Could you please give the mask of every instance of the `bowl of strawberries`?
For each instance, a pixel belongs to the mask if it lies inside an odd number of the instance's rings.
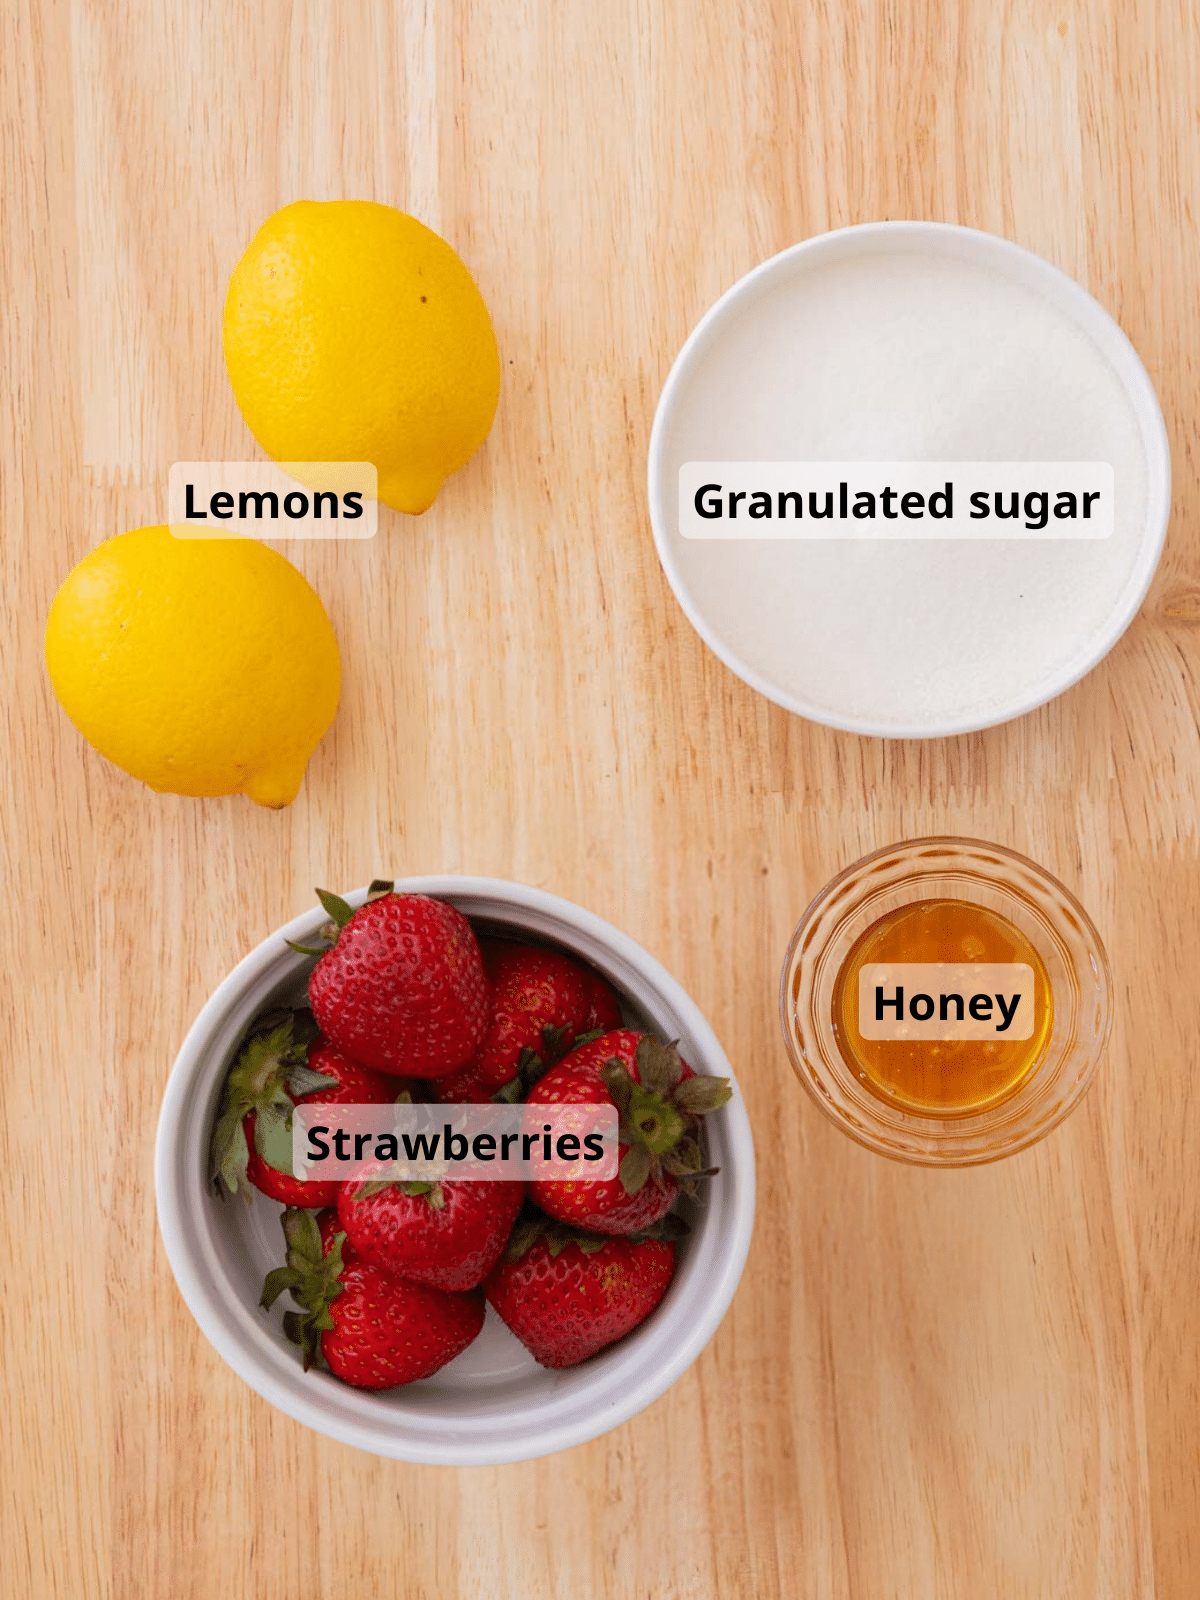
[[[444,876],[375,883],[344,897],[318,890],[320,904],[253,950],[218,987],[187,1035],[165,1091],[155,1150],[160,1232],[178,1285],[199,1326],[223,1358],[269,1402],[324,1434],[383,1456],[425,1463],[488,1464],[534,1458],[585,1441],[630,1418],[664,1392],[695,1359],[721,1322],[741,1277],[753,1226],[755,1183],[750,1125],[725,1055],[698,1007],[662,966],[619,930],[565,899],[502,880]],[[329,1118],[364,1107],[389,1116],[402,1106],[451,1113],[507,1107],[526,1116],[604,1112],[614,1119],[616,1151],[608,1176],[459,1177],[451,1164],[434,1176],[322,1176],[293,1162],[297,1108]]]

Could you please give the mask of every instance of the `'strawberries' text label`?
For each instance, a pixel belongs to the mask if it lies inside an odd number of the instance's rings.
[[[782,462],[690,462],[679,467],[679,533],[692,540],[799,540],[860,539],[913,540],[1105,540],[1113,534],[1115,514],[1115,473],[1108,462]]]
[[[858,1018],[860,1035],[867,1040],[965,1040],[998,1041],[1030,1039],[1033,1035],[1035,982],[1033,968],[1025,963],[866,963],[859,972]]]
[[[602,1181],[618,1175],[618,1114],[614,1105],[445,1104],[345,1105],[311,1103],[295,1107],[292,1124],[292,1170],[296,1177],[342,1181],[364,1178],[386,1181],[515,1180]]]
[[[376,535],[378,520],[376,467],[370,462],[182,462],[171,465],[169,476],[168,519],[172,534],[179,538],[336,539],[368,539]]]

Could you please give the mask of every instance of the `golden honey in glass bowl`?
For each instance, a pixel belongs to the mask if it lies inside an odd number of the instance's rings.
[[[966,900],[932,899],[906,904],[887,913],[862,933],[845,958],[833,988],[832,1025],[839,1051],[860,1082],[880,1099],[896,1107],[928,1117],[966,1117],[992,1109],[1015,1093],[1044,1056],[1053,1032],[1053,999],[1045,962],[1025,935],[1004,916]],[[900,1037],[869,1037],[871,1018]],[[1019,969],[1024,992],[1019,1008],[1015,996]]]

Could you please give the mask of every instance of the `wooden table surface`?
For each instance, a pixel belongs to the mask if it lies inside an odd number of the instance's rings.
[[[1200,39],[1188,0],[867,0],[547,1],[174,6],[23,1],[3,9],[2,443],[5,955],[3,1425],[0,1459],[0,1588],[6,1596],[204,1597],[818,1597],[822,1600],[1188,1600],[1200,1586],[1200,1098],[1195,1083],[1200,896],[1200,548],[1195,411],[1200,398]],[[591,1444],[527,1465],[453,1471],[391,1463],[331,1443],[269,1408],[209,1348],[176,1291],[156,1228],[151,1156],[159,1097],[185,1028],[230,966],[325,886],[446,870],[505,876],[567,895],[622,927],[668,966],[705,1008],[738,1073],[758,1141],[759,1210],[750,1260],[732,1310],[697,1364],[647,1412]],[[768,254],[830,226],[907,216],[954,220],[1011,236],[1073,273],[1120,319],[1159,386],[1174,452],[1175,499],[1165,559],[1142,613],[1107,660],[1070,693],[1016,723],[967,738],[908,744],[842,736],[774,709],[719,665],[683,619],[655,560],[643,486],[657,391],[687,330],[721,291]],[[271,209],[301,197],[370,196],[411,210],[451,240],[475,273],[495,319],[505,378],[491,439],[420,520],[385,511],[374,543],[290,546],[332,612],[345,660],[344,703],[291,809],[155,796],[89,751],[54,704],[40,658],[45,611],[68,567],[106,535],[163,518],[172,460],[256,457],[222,370],[219,313],[233,262]],[[798,914],[830,876],[870,848],[929,831],[982,835],[1032,854],[1081,896],[1110,946],[1119,1004],[1109,1060],[1084,1106],[1038,1149],[978,1172],[909,1171],[857,1149],[819,1115],[791,1076],[776,1020],[777,971]]]

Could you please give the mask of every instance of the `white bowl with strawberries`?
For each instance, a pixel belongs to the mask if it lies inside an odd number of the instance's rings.
[[[752,1233],[755,1185],[750,1125],[723,1051],[696,1004],[655,960],[611,925],[561,898],[505,881],[436,876],[332,896],[257,947],[222,983],[190,1030],[166,1087],[157,1137],[156,1178],[160,1228],[178,1285],[202,1330],[227,1362],[273,1405],[325,1434],[383,1456],[428,1463],[485,1464],[532,1458],[591,1439],[648,1406],[691,1364],[719,1325],[739,1282]],[[558,1179],[327,1180],[291,1166],[294,1107],[387,1107],[406,1102],[603,1108],[618,1120],[616,1177]]]

